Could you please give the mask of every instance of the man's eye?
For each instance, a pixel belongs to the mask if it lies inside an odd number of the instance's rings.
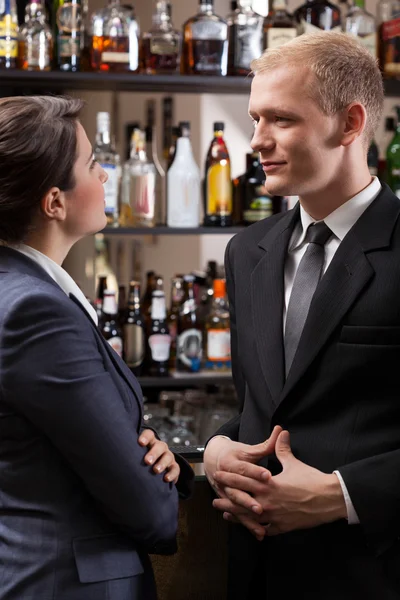
[[[290,119],[286,117],[276,116],[275,117],[275,121],[278,122],[286,122],[290,121]]]
[[[258,121],[254,119],[252,119],[252,124],[254,128],[256,128],[258,124],[259,121]]]

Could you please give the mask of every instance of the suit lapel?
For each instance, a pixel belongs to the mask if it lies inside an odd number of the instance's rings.
[[[292,232],[299,215],[299,206],[285,215],[266,235],[258,244],[265,252],[253,271],[251,275],[251,293],[255,336],[262,369],[264,376],[272,397],[276,401],[284,385],[283,313],[284,293],[284,267],[288,246]]]
[[[356,223],[341,243],[331,263],[316,290],[293,363],[280,396],[278,405],[284,400],[314,360],[334,330],[340,323],[352,305],[374,275],[374,270],[367,257],[369,252],[389,247],[390,239],[400,211],[400,202],[385,185],[382,191]]]

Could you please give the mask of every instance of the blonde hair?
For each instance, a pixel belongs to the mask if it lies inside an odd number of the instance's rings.
[[[321,32],[307,35],[302,35],[279,47],[266,50],[261,57],[252,62],[251,67],[254,73],[263,73],[282,66],[295,66],[299,65],[308,67],[315,77],[314,81],[309,83],[309,95],[319,106],[325,114],[332,115],[345,108],[353,102],[359,102],[366,108],[367,120],[363,136],[368,147],[372,140],[383,111],[384,92],[382,78],[377,62],[355,37],[344,33],[328,32]]]

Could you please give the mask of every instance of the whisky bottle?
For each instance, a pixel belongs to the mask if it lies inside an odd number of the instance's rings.
[[[195,228],[199,226],[200,212],[201,184],[200,171],[194,158],[190,138],[190,122],[180,122],[180,136],[177,141],[177,148],[174,160],[167,174],[167,225],[170,227],[182,227]]]
[[[142,374],[143,365],[145,357],[146,342],[145,331],[145,321],[141,310],[140,295],[140,283],[137,281],[131,281],[129,285],[128,305],[127,306],[123,323],[124,341],[124,359],[127,364],[135,375],[138,376]]]
[[[99,325],[101,332],[103,336],[118,355],[122,358],[123,352],[123,334],[118,322],[118,312],[115,292],[108,290],[104,290],[104,298],[102,312],[102,316]]]
[[[196,372],[200,370],[202,357],[202,332],[197,309],[194,292],[194,277],[188,274],[184,278],[184,295],[178,321],[177,352],[177,371]]]
[[[261,165],[258,153],[252,153],[247,156],[247,167],[246,172],[241,180],[240,187],[240,194],[242,210],[242,220],[243,224],[248,225],[266,218],[279,211],[282,201],[282,197],[278,196],[271,196],[268,192],[265,186],[265,174]]]
[[[265,48],[275,48],[284,44],[297,36],[297,30],[294,17],[288,12],[287,7],[286,0],[273,0],[268,14],[264,20],[264,44]]]
[[[366,11],[364,0],[355,0],[354,4],[350,9],[346,17],[345,24],[345,32],[356,37],[363,46],[366,47],[371,54],[376,60],[377,56],[377,32],[376,21],[373,15]]]
[[[385,77],[390,78],[400,78],[400,0],[380,0],[377,7],[377,14],[379,37],[379,55],[380,67]]]
[[[110,126],[110,115],[106,112],[99,112],[97,115],[97,127],[96,142],[94,150],[94,156],[106,173],[108,177],[107,181],[104,185],[105,195],[105,211],[107,218],[107,224],[110,226],[118,226],[118,219],[119,215],[118,206],[118,195],[120,175],[120,159],[111,141]]]
[[[169,372],[169,365],[171,338],[169,332],[166,316],[166,304],[164,291],[160,290],[155,290],[152,297],[151,314],[151,323],[148,340],[148,350],[147,354],[148,368],[149,375],[154,376],[168,376]]]
[[[59,0],[59,3],[56,16],[56,24],[57,34],[56,38],[57,44],[57,65],[59,70],[76,72],[80,70],[81,34],[81,21],[82,17],[81,0],[70,0],[72,1]]]
[[[124,210],[124,214],[123,223],[128,220],[130,225],[141,227],[155,227],[156,201],[156,166],[148,160],[145,149],[145,135],[142,131],[135,129],[132,135],[131,150],[131,158],[124,165],[122,183],[121,214]],[[126,207],[130,208],[130,218],[126,220],[125,215],[127,211]]]
[[[17,68],[18,64],[18,33],[19,35],[18,22],[16,0],[3,0],[0,6],[0,69],[12,69]]]
[[[181,67],[181,72],[185,74],[208,75],[221,75],[223,76],[227,74],[228,51],[228,29],[226,21],[214,13],[214,0],[199,0],[199,9],[198,14],[186,21],[183,27],[183,47]]]
[[[130,6],[122,6],[119,0],[110,0],[108,7],[94,13],[92,20],[92,30],[93,34],[92,41],[91,64],[94,70],[118,72],[136,72],[139,67],[139,25]]]
[[[179,72],[180,55],[181,47],[181,34],[174,29],[171,20],[171,3],[166,0],[156,0],[156,11],[152,19],[152,28],[147,32],[143,34],[142,41],[142,51],[143,71],[148,74],[171,74]]]
[[[214,296],[209,316],[206,321],[206,345],[205,368],[220,371],[229,371],[231,367],[230,336],[230,326],[229,311],[226,296],[226,287],[225,280],[221,279],[215,279],[213,285]]]
[[[238,6],[231,18],[228,29],[229,42],[228,65],[228,75],[245,75],[249,74],[251,70],[250,65],[253,60],[260,57],[263,51],[263,18],[252,10],[252,0],[238,0]]]
[[[228,227],[232,225],[232,195],[231,166],[229,154],[223,137],[224,131],[224,123],[217,121],[214,125],[214,137],[210,145],[206,159],[204,185],[204,225],[209,226]]]
[[[52,33],[49,26],[46,21],[45,11],[43,6],[39,1],[31,0],[27,5],[25,11],[25,21],[20,30],[19,45],[19,58],[20,68],[24,70],[45,71],[50,70],[52,61],[53,43]]]
[[[341,19],[341,15],[339,7],[328,0],[306,0],[306,2],[294,11],[294,16],[298,24],[298,34],[311,33],[322,30],[327,31],[334,31],[341,32],[342,28]]]

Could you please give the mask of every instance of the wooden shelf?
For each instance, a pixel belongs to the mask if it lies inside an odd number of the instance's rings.
[[[167,377],[138,377],[138,381],[143,388],[166,388],[179,387],[183,388],[188,387],[199,387],[213,385],[229,384],[233,382],[231,373],[220,373],[207,371],[203,371],[195,374],[185,373],[174,373]]]
[[[228,234],[232,235],[241,231],[245,228],[239,226],[235,227],[221,227],[223,228],[213,227],[185,228],[153,227],[149,228],[105,227],[100,233],[107,235],[138,235],[142,236],[147,235],[189,235]]]
[[[189,93],[249,94],[251,77],[225,77],[170,75],[140,75],[125,73],[114,73],[80,72],[74,73],[54,71],[50,72],[35,72],[15,70],[2,70],[0,76],[1,86],[9,88],[25,88],[29,91],[55,92],[74,89],[83,90],[117,91],[136,92]]]

